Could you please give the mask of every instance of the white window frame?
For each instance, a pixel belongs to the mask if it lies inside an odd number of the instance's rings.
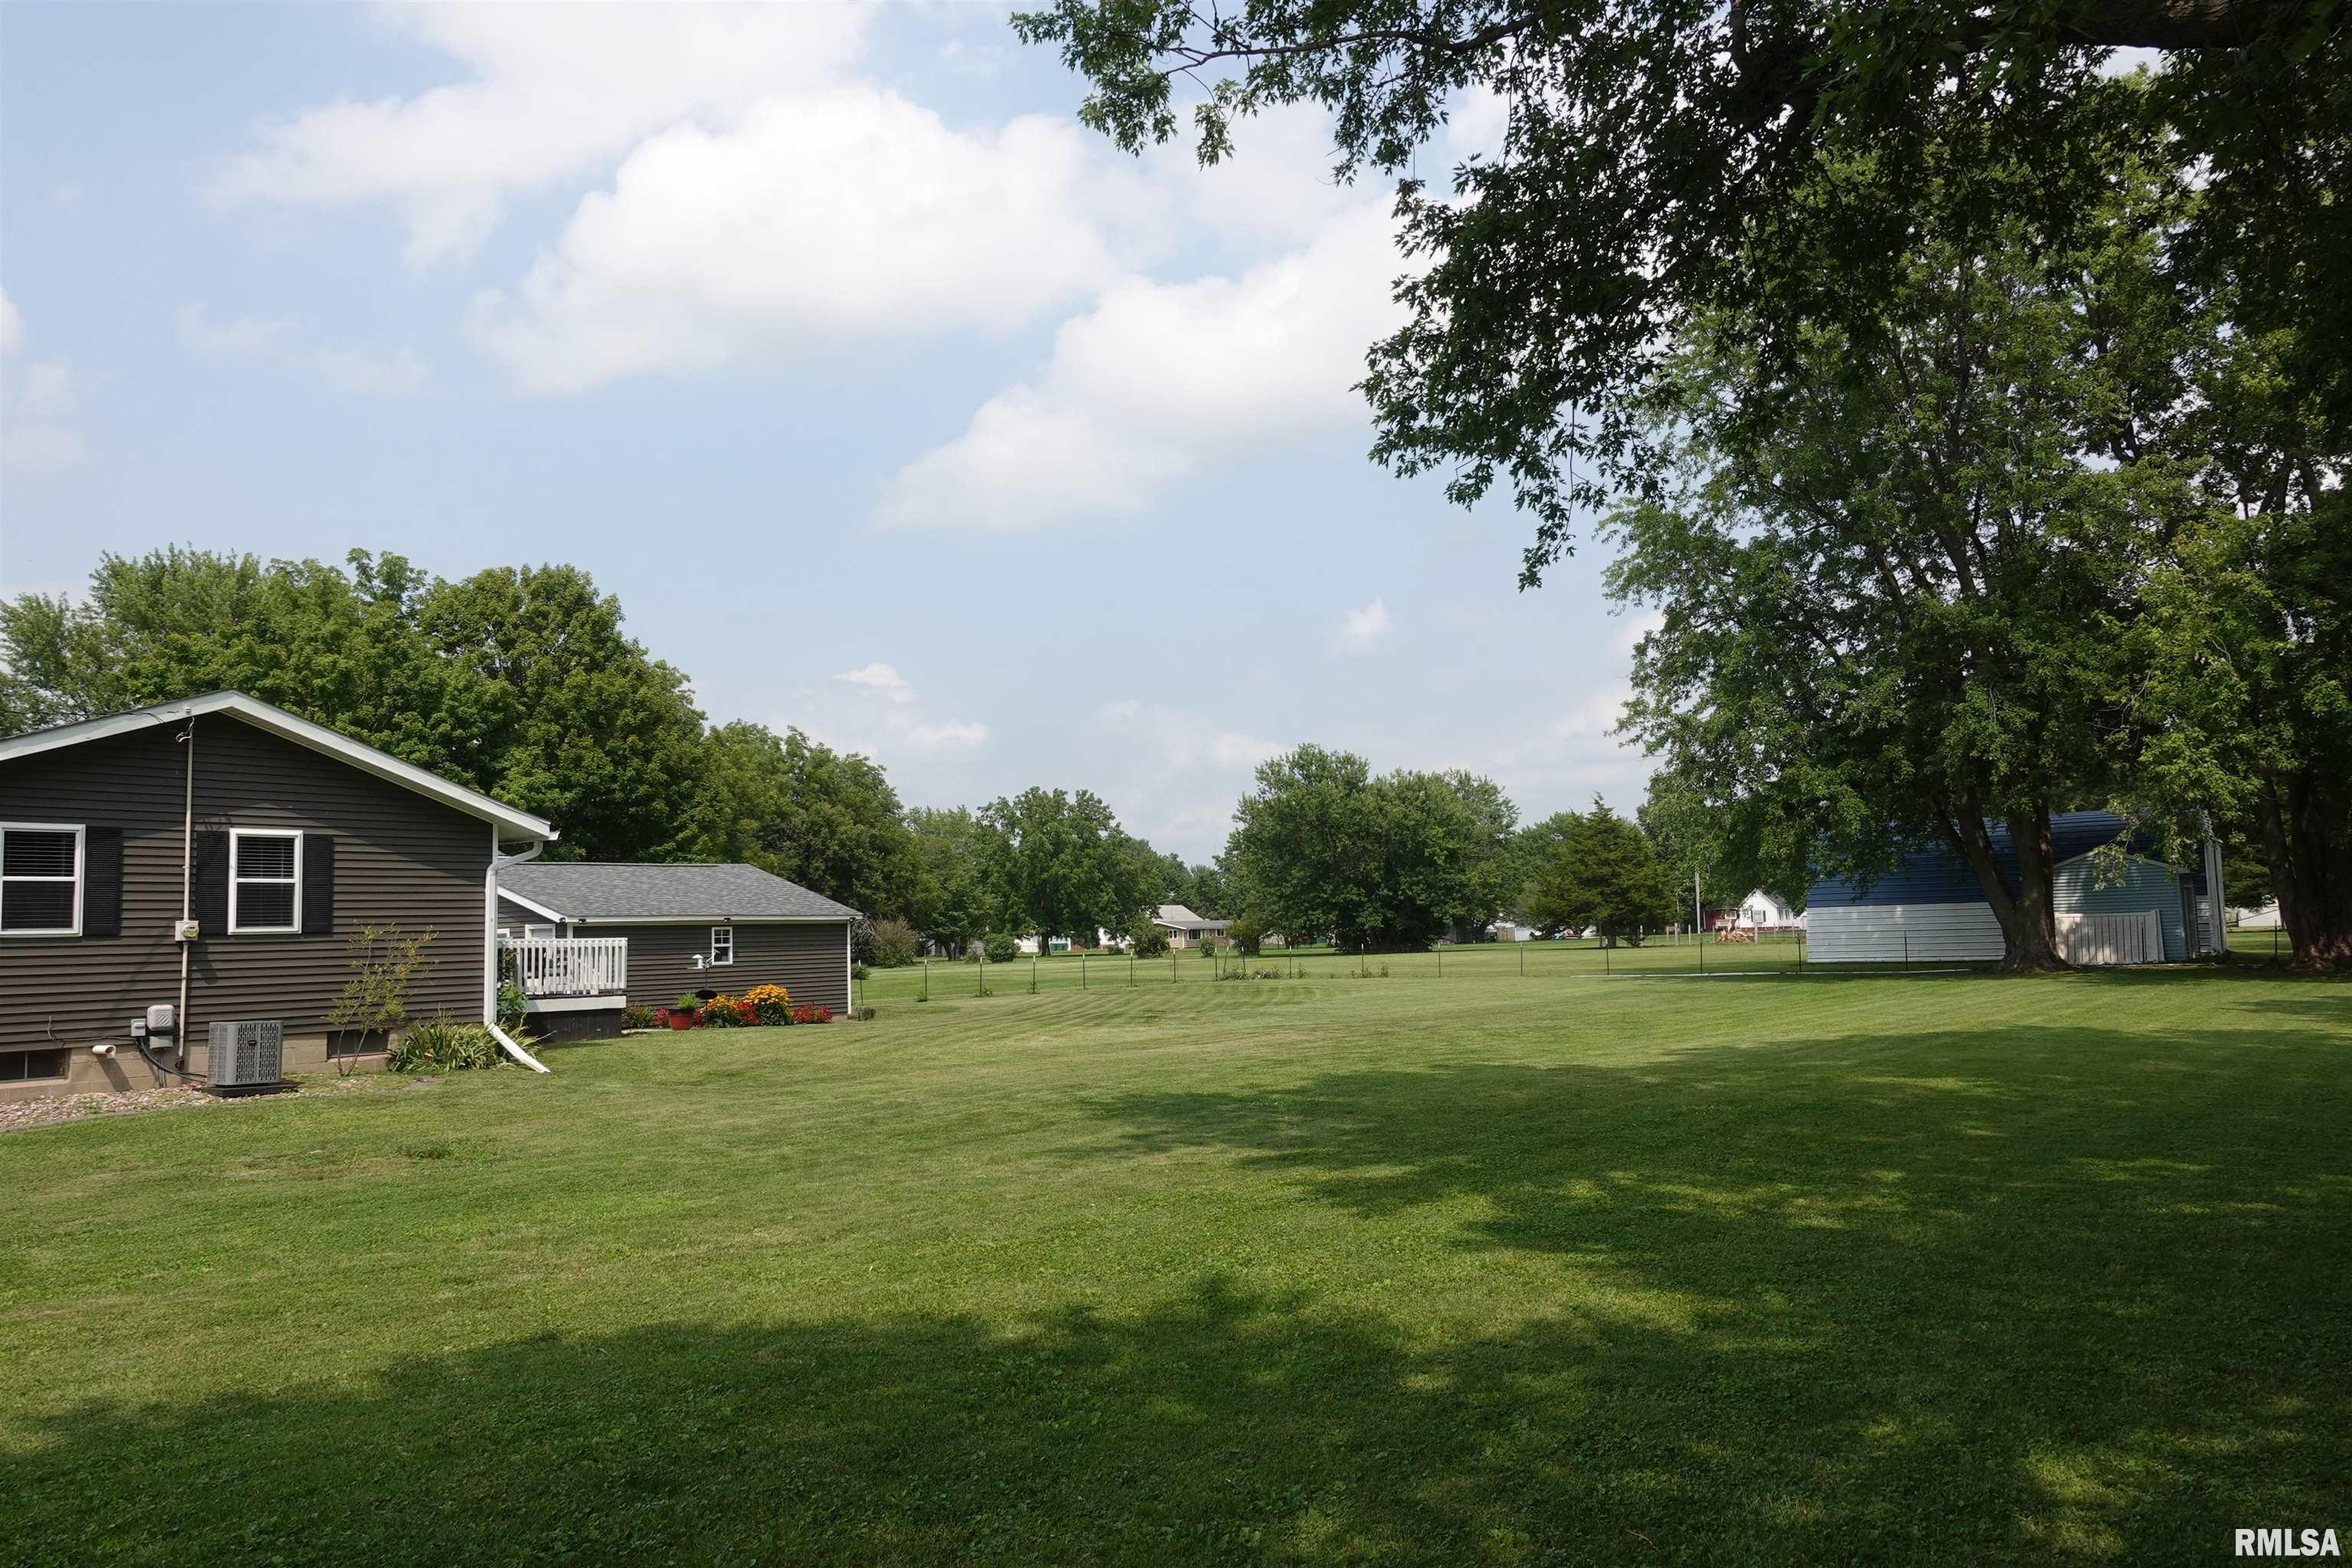
[[[560,925],[553,923],[527,923],[523,929],[525,942],[553,941],[560,939]]]
[[[735,957],[734,928],[730,925],[712,927],[710,931],[710,943],[708,962],[711,967],[732,966]],[[722,935],[724,939],[725,957],[719,957]]]
[[[228,931],[231,935],[265,934],[299,934],[301,929],[304,872],[302,831],[295,829],[232,829],[229,865]],[[249,879],[264,885],[288,886],[287,880],[275,878],[243,878],[239,873],[241,842],[248,838],[291,838],[293,846],[291,924],[276,926],[255,926],[242,923],[238,915],[240,882]]]
[[[71,833],[74,838],[73,907],[71,924],[67,927],[0,931],[7,938],[71,936],[80,936],[83,923],[86,884],[86,824],[0,822],[0,868],[5,868],[5,837],[8,832]],[[68,879],[53,877],[7,876],[0,870],[0,908],[5,908],[6,884],[12,882],[60,882]]]

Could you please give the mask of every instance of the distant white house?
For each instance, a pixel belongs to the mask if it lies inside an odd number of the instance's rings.
[[[2247,931],[2263,931],[2282,929],[2283,921],[2278,903],[2273,900],[2257,910],[2239,911],[2235,923],[2236,929]]]
[[[1803,917],[1786,902],[1768,891],[1759,889],[1750,892],[1738,907],[1734,915],[1734,923],[1739,927],[1767,930],[1785,930],[1801,927],[1805,923]]]
[[[1510,921],[1497,921],[1488,930],[1496,942],[1522,942],[1534,940],[1536,933],[1535,928],[1525,923]]]
[[[1156,907],[1152,916],[1153,923],[1167,932],[1171,946],[1180,948],[1196,947],[1205,939],[1223,937],[1231,922],[1227,921],[1208,919],[1180,904],[1164,904]]]

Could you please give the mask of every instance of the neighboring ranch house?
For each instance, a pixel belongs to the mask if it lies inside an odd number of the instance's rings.
[[[2130,831],[2126,820],[2105,812],[2075,812],[2053,816],[2053,892],[2062,954],[2074,963],[2174,962],[2223,949],[2219,900],[2207,895],[2220,885],[2219,847],[2208,841],[2201,868],[2173,867],[2136,851],[2146,847],[2135,840],[2119,880],[2104,879],[2093,853]],[[1999,922],[1968,865],[1952,850],[1936,847],[1908,855],[1898,868],[1863,886],[1846,878],[1814,883],[1807,900],[1807,956],[1821,963],[1934,963],[2000,959],[2005,951]],[[1995,856],[2011,888],[2017,886],[2016,858],[2006,827],[1989,824]]]
[[[1180,904],[1164,904],[1156,907],[1152,916],[1153,922],[1167,932],[1171,946],[1178,948],[1196,947],[1206,940],[1223,937],[1231,922],[1227,921],[1208,919]]]
[[[390,924],[433,938],[409,1001],[410,1016],[493,1021],[493,870],[507,850],[533,855],[557,836],[552,825],[241,692],[224,691],[0,740],[0,1098],[164,1087],[208,1073],[208,1025],[248,1020],[283,1023],[285,1070],[320,1069],[337,1049],[380,1066],[383,1038],[330,1039],[328,1015],[352,975],[348,939],[362,927]],[[150,1009],[167,1006],[175,1035],[143,1036]]]
[[[533,861],[503,868],[499,876],[499,924],[530,1002],[534,1033],[561,1039],[605,1038],[618,1034],[623,1005],[658,1006],[698,991],[737,995],[759,984],[782,984],[795,1002],[822,1005],[843,1016],[849,1008],[854,910],[747,864],[659,864]]]

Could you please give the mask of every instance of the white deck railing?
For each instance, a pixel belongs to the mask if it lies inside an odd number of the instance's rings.
[[[512,976],[529,997],[626,995],[627,942],[626,938],[542,938],[535,939],[505,939],[500,945],[510,960]]]

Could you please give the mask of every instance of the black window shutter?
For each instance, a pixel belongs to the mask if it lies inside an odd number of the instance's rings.
[[[192,886],[192,916],[197,922],[202,938],[208,942],[227,936],[229,835],[224,831],[201,831],[194,834]]]
[[[299,921],[301,932],[306,935],[331,933],[334,901],[334,837],[328,834],[307,833],[302,836],[302,904]]]
[[[85,937],[120,937],[121,929],[123,834],[120,826],[91,826],[85,828],[82,932]]]

